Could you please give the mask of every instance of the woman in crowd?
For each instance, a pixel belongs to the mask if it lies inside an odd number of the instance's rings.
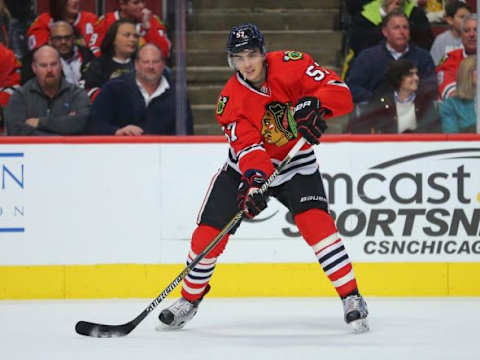
[[[50,0],[50,12],[41,14],[37,18],[28,30],[27,34],[29,50],[33,50],[49,42],[50,31],[50,27],[55,21],[64,20],[71,24],[74,28],[78,45],[89,46],[91,38],[94,33],[94,26],[98,19],[96,15],[90,12],[84,11],[80,11],[80,0]]]
[[[109,28],[105,37],[101,45],[101,56],[91,61],[84,75],[85,87],[92,101],[93,101],[103,85],[109,80],[130,72],[134,70],[134,58],[138,44],[138,35],[136,31],[136,25],[132,20],[122,19],[116,22]]]
[[[362,108],[359,114],[353,117],[349,126],[349,131],[355,133],[387,133],[438,132],[440,128],[439,120],[434,101],[434,95],[418,92],[419,77],[417,68],[411,61],[403,59],[390,62],[385,75],[386,82],[378,88],[371,101]]]
[[[477,80],[476,61],[476,55],[471,55],[464,59],[461,63],[458,70],[456,80],[457,83],[455,95],[444,100],[439,106],[439,110],[441,119],[442,131],[445,133],[476,132],[476,125],[477,121],[476,117],[475,102]]]

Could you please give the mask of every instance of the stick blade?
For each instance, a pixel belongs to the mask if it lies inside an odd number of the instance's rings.
[[[123,337],[129,334],[133,329],[134,325],[130,323],[119,325],[110,325],[100,324],[84,321],[78,321],[75,327],[75,330],[78,334],[86,336],[101,338]]]

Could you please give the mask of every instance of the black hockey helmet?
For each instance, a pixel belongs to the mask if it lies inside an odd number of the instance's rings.
[[[227,53],[235,53],[240,52],[246,49],[260,49],[261,53],[265,55],[265,43],[263,34],[259,30],[256,25],[252,24],[241,24],[243,25],[236,26],[232,28],[229,34],[227,42]]]

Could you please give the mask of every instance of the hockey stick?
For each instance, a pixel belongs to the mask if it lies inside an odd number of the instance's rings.
[[[187,275],[221,240],[224,236],[242,220],[244,214],[243,211],[238,211],[235,215],[225,226],[220,232],[194,260],[180,272],[180,274],[134,319],[126,323],[119,325],[110,325],[81,321],[77,322],[75,329],[78,334],[87,336],[105,338],[126,336],[153,310],[154,310],[159,303],[166,298]],[[286,156],[259,190],[262,194],[267,191],[271,184],[306,142],[305,138],[300,138],[296,144],[294,145]]]

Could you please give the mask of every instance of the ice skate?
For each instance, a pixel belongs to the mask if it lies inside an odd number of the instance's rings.
[[[368,312],[367,305],[365,301],[361,295],[351,295],[346,298],[342,299],[344,310],[344,316],[345,322],[351,326],[354,333],[361,333],[369,331],[368,321],[367,320]]]
[[[208,285],[204,292],[201,298],[193,302],[188,301],[183,296],[170,306],[161,311],[159,315],[160,325],[156,327],[157,330],[170,329],[179,329],[183,328],[185,324],[193,318],[196,314],[198,310],[198,307],[203,298],[208,292],[210,289],[210,285]]]
[[[178,329],[183,328],[183,326],[195,316],[198,310],[198,302],[192,303],[182,297],[170,306],[160,312],[159,319],[161,323],[157,328],[157,330],[168,328],[174,329]]]

